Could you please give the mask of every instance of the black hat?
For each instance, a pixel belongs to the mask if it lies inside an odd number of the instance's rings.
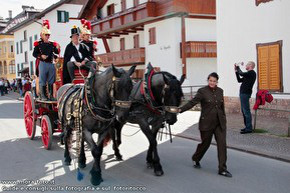
[[[74,26],[73,27],[71,30],[71,34],[70,38],[73,37],[71,36],[76,34],[77,35],[81,34],[80,33],[80,31],[78,27]]]

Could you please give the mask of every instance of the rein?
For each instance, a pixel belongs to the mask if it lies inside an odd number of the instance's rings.
[[[158,106],[156,106],[157,103],[153,94],[151,86],[152,86],[151,83],[153,75],[156,74],[154,71],[153,69],[150,73],[147,84],[145,83],[147,82],[143,81],[141,83],[140,91],[141,93],[144,97],[147,103],[143,104],[153,112],[160,115],[165,115],[165,111],[171,113],[177,113],[179,112],[179,108],[176,106],[170,106],[164,105],[165,89],[169,87],[169,85],[165,84],[165,86],[163,88],[161,93],[162,95],[161,97],[162,105]],[[146,85],[148,85],[148,87],[147,89],[149,93],[150,97],[148,97],[148,93],[146,93],[146,88],[145,90]],[[163,74],[162,74],[163,76],[165,75]]]

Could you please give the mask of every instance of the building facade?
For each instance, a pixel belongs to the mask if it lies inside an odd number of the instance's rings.
[[[257,80],[253,90],[252,103],[255,103],[255,95],[258,90],[265,89],[271,91],[275,99],[272,103],[272,105],[268,105],[269,108],[286,109],[290,107],[290,76],[288,76],[290,69],[290,55],[287,53],[290,48],[290,29],[287,24],[290,23],[290,13],[288,10],[290,7],[290,1],[271,0],[217,0],[217,18],[218,64],[217,68],[221,78],[220,85],[224,90],[228,105],[227,106],[229,111],[237,111],[239,103],[239,85],[237,82],[234,71],[234,63],[252,61],[256,63]]]
[[[5,34],[0,34],[0,78],[4,78],[11,81],[12,80],[16,77],[15,71],[15,67],[14,48],[14,42],[13,35]]]
[[[63,57],[64,51],[66,46],[70,41],[70,37],[71,29],[73,25],[80,26],[80,22],[77,18],[79,13],[82,8],[84,2],[77,0],[62,0],[37,14],[33,17],[15,26],[11,30],[14,34],[15,55],[16,73],[16,78],[21,76],[20,72],[24,69],[27,69],[27,72],[31,75],[35,74],[35,59],[32,54],[34,48],[33,43],[40,38],[40,33],[42,25],[42,21],[46,19],[50,21],[50,29],[51,33],[50,40],[58,42],[60,44],[61,50],[60,57]]]
[[[112,64],[122,67],[128,68],[132,65],[137,65],[137,70],[134,76],[138,78],[142,78],[146,64],[150,62],[154,67],[158,67],[163,71],[167,71],[179,77],[183,74],[187,75],[185,85],[202,85],[206,84],[206,78],[209,73],[217,70],[215,4],[215,0],[148,0],[105,0],[97,1],[89,0],[90,8],[84,8],[80,15],[82,17],[93,19],[92,26],[93,32],[103,43],[104,47],[98,54],[105,66]]]

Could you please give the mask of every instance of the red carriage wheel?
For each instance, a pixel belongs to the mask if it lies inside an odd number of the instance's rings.
[[[52,134],[53,134],[52,130],[52,126],[49,116],[45,115],[42,118],[41,123],[41,127],[42,141],[45,149],[49,150],[51,148],[52,142]]]
[[[35,106],[35,102],[32,93],[28,91],[25,95],[24,98],[24,118],[26,131],[29,138],[29,139],[33,140],[35,135],[36,129],[36,123]]]

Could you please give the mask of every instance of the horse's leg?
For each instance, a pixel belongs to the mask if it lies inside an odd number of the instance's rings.
[[[80,154],[78,162],[80,168],[85,168],[86,166],[86,159],[84,147],[84,137],[82,137],[80,150]]]
[[[122,159],[122,155],[120,154],[119,147],[121,143],[121,130],[123,126],[124,125],[118,122],[115,122],[115,124],[114,128],[111,129],[111,136],[113,140],[113,149],[115,153],[116,159],[119,161],[123,160]]]
[[[102,144],[101,142],[99,148],[94,141],[92,135],[92,133],[85,128],[84,127],[84,131],[83,131],[85,139],[89,146],[91,150],[91,152],[94,158],[94,162],[93,167],[90,172],[91,174],[91,183],[96,186],[100,184],[103,180],[101,174],[100,161],[102,153],[103,146],[103,142]]]
[[[159,176],[163,175],[164,171],[163,173],[162,167],[160,163],[160,159],[157,152],[157,143],[156,136],[158,131],[160,127],[154,127],[151,132],[151,130],[148,123],[144,120],[141,120],[139,124],[142,131],[145,135],[147,138],[149,142],[149,147],[147,153],[147,159],[146,157],[147,163],[147,167],[150,168],[153,166],[155,175],[158,176]]]
[[[153,162],[154,172],[156,176],[160,176],[164,174],[162,167],[160,163],[160,160],[157,149],[157,134],[160,128],[161,128],[161,124],[157,124],[157,125],[152,126],[153,140],[155,141],[152,145],[152,150],[151,155],[153,155]]]
[[[69,143],[70,143],[72,142],[68,140],[71,140],[71,134],[72,134],[71,130],[72,132],[71,128],[67,127],[65,128],[64,137],[65,150],[64,155],[65,159],[64,164],[68,166],[69,165],[71,164],[71,160],[72,160],[70,156],[69,150],[70,146],[69,148]]]

